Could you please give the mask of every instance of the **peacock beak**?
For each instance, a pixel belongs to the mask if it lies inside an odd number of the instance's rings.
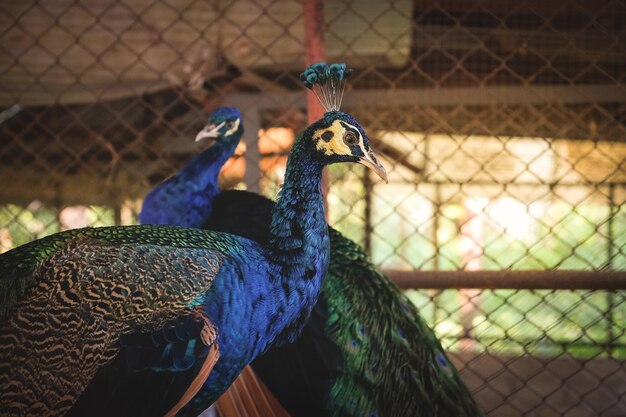
[[[373,170],[377,175],[387,183],[388,183],[388,180],[386,171],[382,164],[378,161],[373,151],[370,149],[365,156],[360,158],[358,162]]]
[[[223,125],[224,127],[225,121],[217,125],[213,124],[209,124],[204,127],[197,135],[195,139],[196,142],[205,139],[210,138],[214,139],[220,136],[219,130]]]

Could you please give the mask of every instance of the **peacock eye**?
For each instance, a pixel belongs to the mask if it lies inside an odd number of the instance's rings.
[[[345,144],[349,146],[354,146],[358,144],[358,137],[352,132],[346,132],[343,139]]]

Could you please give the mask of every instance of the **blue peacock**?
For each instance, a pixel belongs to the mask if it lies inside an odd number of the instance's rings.
[[[253,362],[253,369],[293,417],[355,416],[441,416],[477,417],[480,411],[433,333],[424,322],[414,306],[390,280],[378,271],[368,258],[363,249],[330,227],[331,256],[328,275],[310,319],[296,342],[272,348]],[[259,242],[268,242],[274,202],[258,195],[240,191],[225,191],[204,204],[211,207],[211,215],[205,221],[190,225],[241,235]],[[325,105],[338,106],[337,93],[343,90],[337,80],[329,81],[332,73],[341,74],[345,67],[320,64],[310,67],[303,76],[319,97],[326,97]],[[195,416],[207,406],[206,391],[202,388],[180,415]],[[159,209],[172,212],[168,217],[186,219],[185,211],[178,211],[179,201],[164,201]],[[217,189],[217,170],[207,159],[205,169],[213,172],[211,188]],[[188,178],[185,167],[179,175]],[[259,392],[252,387],[243,391]],[[262,404],[263,400],[257,397],[256,404]],[[239,402],[238,407],[245,407],[245,402]]]
[[[215,143],[190,161],[181,172],[163,182],[145,197],[139,218],[140,224],[158,224],[197,227],[203,223],[212,211],[211,201],[219,192],[216,181],[217,177],[222,166],[233,154],[244,132],[242,116],[238,109],[230,107],[221,107],[212,113],[207,124],[196,136],[196,141],[207,139],[214,139]]]
[[[274,343],[283,344],[294,340],[303,327],[316,300],[329,263],[329,244],[320,188],[322,167],[334,162],[355,162],[367,165],[384,177],[384,170],[369,147],[368,137],[357,121],[349,115],[335,110],[308,127],[296,140],[288,160],[284,185],[274,206],[267,244],[263,245],[238,236],[190,228],[151,225],[80,229],[59,233],[13,249],[0,257],[0,415],[63,415],[70,410],[90,381],[101,387],[100,398],[116,397],[118,370],[123,369],[129,376],[159,374],[159,383],[139,390],[150,397],[132,398],[129,407],[138,407],[141,415],[175,415],[201,388],[203,403],[212,404],[248,363]],[[103,370],[103,378],[93,378]]]

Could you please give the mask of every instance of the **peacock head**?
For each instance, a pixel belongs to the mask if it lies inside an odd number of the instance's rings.
[[[210,114],[207,125],[198,133],[195,140],[198,141],[204,139],[213,139],[218,142],[229,143],[238,143],[243,133],[243,126],[241,113],[238,109],[230,107],[220,107]]]
[[[330,164],[336,162],[355,162],[363,164],[379,175],[383,180],[387,181],[387,175],[385,169],[377,159],[369,144],[369,139],[364,130],[354,118],[348,114],[339,111],[346,85],[347,78],[353,73],[344,63],[327,64],[323,62],[318,62],[307,67],[301,76],[304,86],[312,91],[318,99],[326,112],[323,118],[311,126],[309,134],[312,138],[317,153],[324,164]]]
[[[369,139],[363,128],[351,115],[338,111],[330,111],[325,114],[323,118],[312,125],[309,132],[317,157],[326,165],[338,162],[354,162],[362,164],[371,169],[384,180],[387,181],[387,175],[384,168],[369,145]]]

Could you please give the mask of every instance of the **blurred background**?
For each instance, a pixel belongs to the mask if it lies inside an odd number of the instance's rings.
[[[420,287],[418,271],[466,271],[476,289],[460,289],[464,274],[456,274],[455,288],[411,288],[408,293],[449,351],[474,395],[489,416],[626,416],[626,293],[623,286],[597,284],[626,271],[626,1],[557,0],[475,1],[447,0],[317,0],[323,7],[323,53],[330,62],[344,61],[355,70],[342,106],[364,125],[391,178],[387,186],[360,166],[342,164],[329,169],[328,222],[364,247],[379,266],[393,275],[405,271],[409,287]],[[291,0],[84,0],[0,1],[0,252],[55,232],[75,227],[134,224],[144,195],[208,145],[193,142],[211,110],[226,104],[242,109],[246,131],[244,140],[221,174],[223,187],[245,189],[274,197],[283,179],[286,157],[295,137],[307,123],[306,96],[298,78],[305,65],[305,4]],[[547,270],[540,278],[510,285],[505,278],[482,284],[480,271]],[[554,270],[593,271],[575,284],[555,279]]]

